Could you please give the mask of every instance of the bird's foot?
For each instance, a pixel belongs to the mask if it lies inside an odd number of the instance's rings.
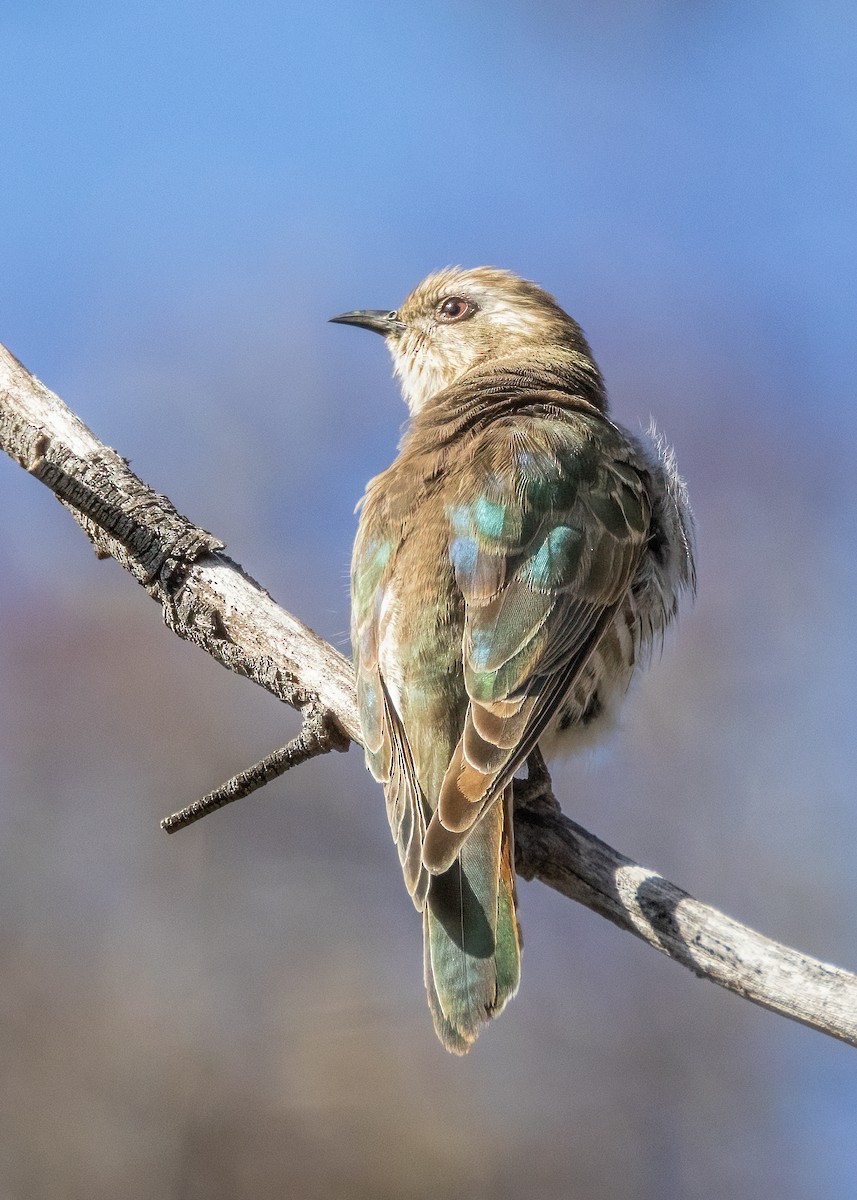
[[[514,798],[515,806],[531,809],[546,806],[557,810],[560,806],[553,793],[551,778],[541,751],[537,745],[527,758],[528,773],[526,779],[515,779],[514,784]]]

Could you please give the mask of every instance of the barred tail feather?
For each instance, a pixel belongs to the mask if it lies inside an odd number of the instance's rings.
[[[497,802],[484,814],[466,841],[455,863],[445,873],[432,877],[424,915],[424,956],[426,988],[437,1034],[447,1050],[464,1055],[477,1036],[481,1024],[500,1012],[518,986],[520,974],[520,940],[517,920],[510,826],[505,802]]]

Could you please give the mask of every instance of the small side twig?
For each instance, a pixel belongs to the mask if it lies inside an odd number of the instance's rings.
[[[331,714],[317,709],[307,709],[304,713],[304,722],[300,734],[291,741],[231,778],[218,788],[184,808],[163,819],[160,824],[164,831],[171,834],[194,823],[209,814],[235,801],[251,794],[259,788],[293,768],[310,759],[333,750],[340,752],[347,750],[351,741],[341,730]]]

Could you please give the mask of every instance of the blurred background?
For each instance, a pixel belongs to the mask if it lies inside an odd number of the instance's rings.
[[[554,780],[567,812],[618,848],[771,937],[857,969],[857,808],[855,804],[857,325],[857,9],[841,0],[564,0],[353,3],[34,1],[0,6],[3,169],[0,190],[0,339],[183,512],[224,539],[230,552],[288,608],[346,650],[348,559],[362,485],[392,459],[404,414],[380,339],[325,323],[344,308],[394,306],[427,271],[449,263],[502,265],[541,282],[584,326],[606,375],[616,418],[634,430],[654,417],[676,449],[699,520],[699,597],[628,705],[623,728],[594,760],[563,765]],[[510,1198],[836,1200],[857,1195],[857,1054],[718,990],[538,884],[520,885],[525,969],[520,995],[464,1061],[446,1056],[435,1039],[422,990],[419,922],[404,891],[380,796],[355,751],[313,764],[172,839],[157,822],[294,734],[295,715],[167,632],[152,601],[112,562],[96,562],[84,537],[45,488],[4,458],[0,466],[0,1192],[4,1198]]]

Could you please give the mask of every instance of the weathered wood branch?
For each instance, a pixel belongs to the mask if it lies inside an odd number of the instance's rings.
[[[264,589],[220,551],[223,543],[178,514],[170,502],[143,483],[116,452],[100,442],[69,408],[0,345],[0,448],[52,489],[91,539],[97,556],[112,556],[133,575],[162,607],[165,620],[177,635],[193,642],[230,669],[243,674],[295,708],[302,709],[314,701],[317,708],[332,713],[349,739],[360,739],[350,663],[300,621],[276,604]]]
[[[247,796],[294,767],[310,759],[334,750],[347,751],[351,740],[342,733],[338,725],[328,712],[309,705],[303,712],[303,726],[299,735],[246,770],[234,776],[218,788],[161,821],[161,827],[170,834],[182,829],[230,803]]]
[[[8,352],[0,346],[0,447],[55,492],[91,539],[97,554],[114,556],[161,605],[168,626],[226,666],[251,679],[322,726],[334,731],[329,748],[342,748],[346,738],[360,742],[352,669],[345,658],[279,605],[235,563],[222,554],[222,543],[177,513],[169,501],[146,486],[116,452],[102,444],[76,416]],[[768,939],[695,899],[654,872],[636,864],[563,816],[537,760],[519,790],[515,824],[517,869],[524,878],[536,878],[605,917],[698,974],[764,1007],[857,1046],[857,976]],[[255,786],[325,748],[308,725],[295,742],[244,773]],[[217,807],[241,789],[232,781],[199,803]],[[176,817],[179,825],[194,816]]]

